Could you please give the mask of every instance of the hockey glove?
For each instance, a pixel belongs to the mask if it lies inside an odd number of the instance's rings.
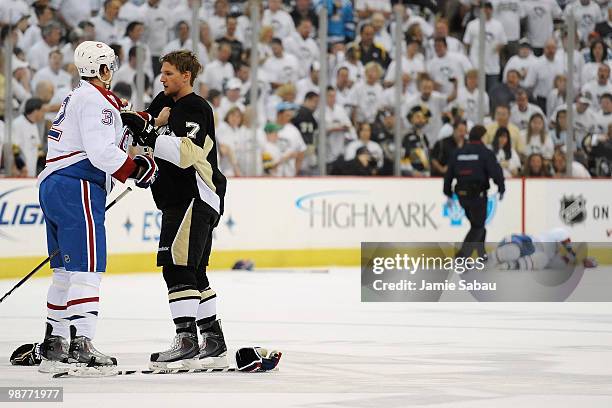
[[[158,175],[158,169],[156,164],[153,158],[149,156],[145,155],[137,155],[133,159],[137,167],[133,174],[129,177],[134,179],[136,187],[144,188],[148,188],[154,182]]]
[[[24,366],[35,366],[41,364],[42,358],[40,352],[38,343],[34,343],[32,344],[25,344],[17,348],[12,354],[10,358],[11,365]]]
[[[282,353],[278,351],[271,351],[269,352],[265,349],[257,347],[240,348],[236,353],[236,363],[239,371],[248,372],[260,372],[273,370],[279,363]]]
[[[141,146],[147,146],[153,148],[155,147],[155,142],[158,135],[154,127],[154,120],[151,115],[146,112],[122,111],[120,115],[123,123],[132,132],[134,143]]]

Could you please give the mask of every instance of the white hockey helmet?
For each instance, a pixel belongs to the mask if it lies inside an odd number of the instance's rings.
[[[96,77],[106,84],[108,86],[112,77],[112,73],[118,69],[118,61],[112,48],[110,48],[106,43],[95,41],[84,41],[75,48],[74,55],[74,62],[79,72],[80,76],[85,77]],[[104,82],[100,76],[100,66],[105,64],[111,73],[111,78]]]

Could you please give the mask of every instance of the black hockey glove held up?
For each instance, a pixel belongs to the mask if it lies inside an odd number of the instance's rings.
[[[130,130],[133,136],[133,141],[136,145],[145,146],[153,148],[155,147],[155,142],[158,135],[154,126],[154,120],[151,115],[146,112],[126,111],[122,111],[121,116],[123,124]]]

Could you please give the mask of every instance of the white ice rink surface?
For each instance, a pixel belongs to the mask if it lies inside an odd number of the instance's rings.
[[[0,307],[0,386],[64,386],[64,406],[85,407],[174,407],[197,403],[197,407],[378,407],[483,408],[551,407],[612,408],[612,303],[386,303],[366,304],[360,302],[360,277],[358,269],[334,269],[327,273],[279,272],[258,273],[240,272],[212,272],[211,282],[218,295],[218,309],[230,349],[251,344],[271,347],[284,351],[279,372],[258,374],[231,373],[55,379],[28,367],[12,367],[8,361],[11,351],[22,343],[40,340],[44,331],[45,300],[49,279],[34,279],[12,294]],[[102,282],[101,306],[96,345],[101,350],[117,357],[122,368],[145,368],[150,353],[168,348],[173,334],[165,288],[160,274],[107,275]],[[0,295],[6,292],[16,281],[0,281]],[[36,407],[61,405],[36,403]]]

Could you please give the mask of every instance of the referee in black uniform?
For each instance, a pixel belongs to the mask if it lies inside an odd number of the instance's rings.
[[[501,200],[505,191],[503,171],[493,152],[484,146],[481,140],[487,130],[481,125],[475,125],[469,133],[469,141],[462,147],[456,150],[449,161],[448,170],[444,178],[444,193],[451,201],[453,193],[452,187],[453,179],[458,179],[454,189],[471,226],[456,257],[470,257],[475,249],[479,258],[486,255],[484,242],[486,237],[485,223],[487,210],[487,192],[490,186],[489,179],[493,179],[498,188]]]

